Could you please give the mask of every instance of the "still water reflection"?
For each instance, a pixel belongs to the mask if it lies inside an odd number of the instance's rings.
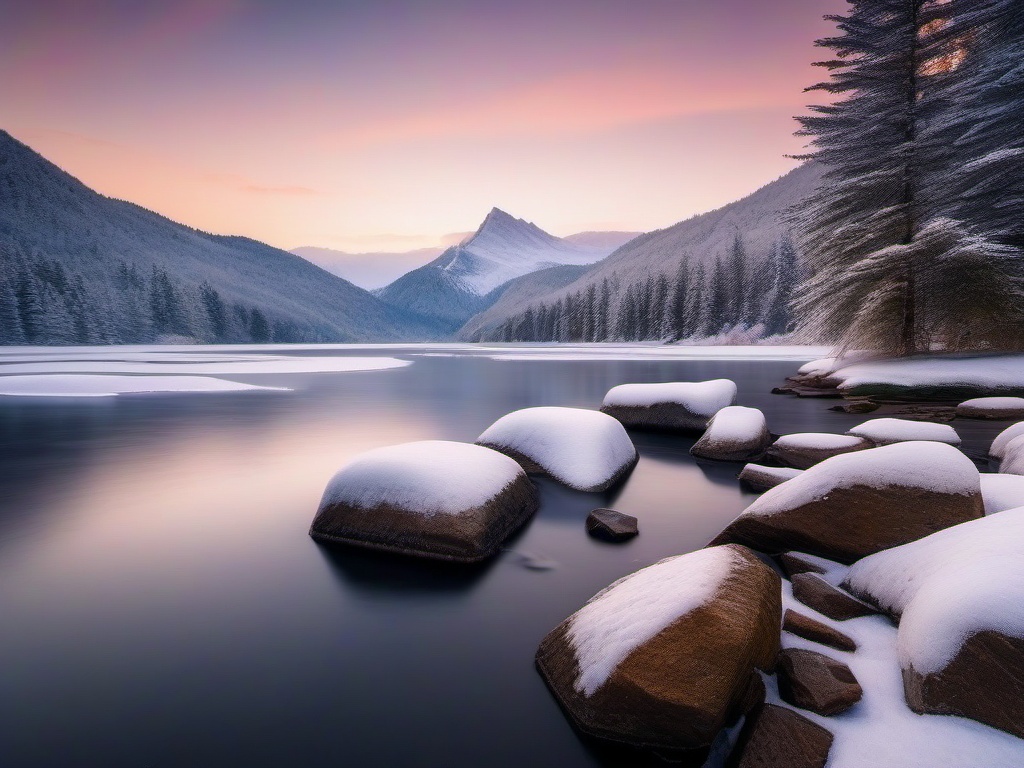
[[[332,473],[352,456],[370,448],[416,439],[473,440],[490,422],[512,409],[534,405],[597,406],[608,387],[625,382],[731,377],[739,383],[741,403],[765,408],[772,431],[843,430],[862,419],[826,411],[828,402],[774,397],[767,392],[797,365],[793,362],[708,360],[576,361],[496,360],[476,355],[438,357],[397,355],[416,362],[405,368],[368,372],[231,376],[236,380],[295,388],[295,392],[136,396],[90,401],[0,400],[0,766],[589,766],[638,765],[637,757],[584,742],[573,732],[533,668],[533,654],[542,636],[610,581],[661,558],[701,547],[751,500],[735,483],[736,465],[698,464],[687,454],[692,440],[635,434],[642,459],[627,483],[610,495],[575,493],[540,479],[541,512],[497,560],[469,571],[434,567],[376,554],[320,548],[305,535],[322,490]],[[590,508],[609,505],[640,518],[641,536],[620,547],[587,537],[582,523]],[[541,571],[525,567],[533,558],[555,566]]]

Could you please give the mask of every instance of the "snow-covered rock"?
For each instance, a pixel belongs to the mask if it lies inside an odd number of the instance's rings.
[[[764,415],[759,409],[741,406],[727,406],[716,413],[708,424],[707,430],[690,450],[692,455],[702,458],[725,461],[745,461],[761,456],[767,448],[771,441]]]
[[[534,407],[515,411],[502,417],[480,435],[476,443],[510,456],[519,462],[527,472],[542,472],[577,490],[592,492],[603,491],[624,477],[637,463],[638,454],[624,427],[618,420],[598,411],[563,407]]]
[[[801,474],[804,470],[788,467],[774,467],[755,464],[748,464],[743,467],[737,478],[751,490],[762,492],[774,487]]]
[[[845,396],[886,396],[945,399],[1003,395],[1014,396],[1024,392],[1024,355],[992,355],[986,356],[962,357],[958,356],[930,357],[862,362],[840,368],[829,375],[827,380],[836,385]]]
[[[981,473],[980,480],[986,516],[1018,507],[1024,506],[1024,476],[1013,474],[991,473]]]
[[[1007,445],[1014,439],[1020,436],[1024,435],[1024,420],[1006,428],[995,437],[989,451],[989,455],[1000,460],[1004,457]]]
[[[864,438],[851,435],[839,435],[828,433],[795,433],[779,437],[768,449],[768,456],[780,463],[798,469],[806,469],[826,459],[839,455],[871,448],[873,444]]]
[[[701,382],[681,382],[625,384],[614,387],[606,393],[601,410],[616,418],[628,427],[689,431],[704,431],[710,419],[720,410],[735,403],[737,391],[736,384],[727,378]]]
[[[445,441],[421,441],[376,449],[362,454],[339,471],[328,484],[309,534],[318,541],[349,544],[440,559],[469,562],[481,560],[493,554],[513,531],[520,527],[537,510],[537,492],[520,466],[507,456],[481,446]]]
[[[1024,397],[985,397],[967,400],[958,405],[956,411],[956,417],[999,420],[1004,419],[1024,419]]]
[[[960,445],[960,437],[953,428],[947,424],[917,421],[895,418],[879,418],[869,420],[849,430],[846,434],[867,439],[876,446],[888,445],[899,442],[912,441],[934,441],[956,446]]]
[[[1006,445],[999,466],[999,472],[1003,474],[1020,475],[1024,475],[1024,434],[1010,440]]]
[[[597,595],[544,639],[537,653],[538,668],[573,720],[587,734],[642,746],[673,749],[691,749],[708,746],[725,725],[751,707],[750,693],[761,682],[755,670],[771,668],[778,650],[780,617],[779,576],[744,547],[729,546],[706,549],[664,560],[617,581]]]
[[[900,618],[897,644],[908,704],[914,711],[964,715],[1024,738],[1024,507],[947,528],[915,542],[878,553],[851,566],[845,582],[856,593]]]
[[[716,538],[714,543],[737,542],[774,555],[792,549],[848,563],[875,552],[912,541],[941,529],[984,515],[978,470],[964,454],[949,445],[932,442],[904,442],[829,458],[760,496]]]

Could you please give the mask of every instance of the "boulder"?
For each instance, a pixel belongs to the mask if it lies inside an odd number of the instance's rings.
[[[622,542],[638,535],[638,523],[637,518],[614,510],[601,508],[591,511],[586,520],[586,530],[593,537],[611,542]]]
[[[825,568],[812,562],[804,556],[802,556],[798,553],[787,552],[778,556],[776,560],[784,574],[787,578],[791,579],[797,574],[807,573],[822,574],[826,572]]]
[[[758,669],[770,670],[778,653],[781,612],[780,577],[745,547],[729,546],[709,548],[661,561],[615,582],[544,638],[535,659],[540,672],[572,721],[586,734],[642,747],[690,751],[709,747],[721,729],[739,718],[754,700],[751,691],[757,687]]]
[[[614,417],[628,427],[652,429],[679,432],[703,432],[711,418],[720,410],[735,403],[737,390],[735,383],[725,378],[701,382],[680,382],[633,384],[625,384],[614,387],[605,395],[601,411]]]
[[[728,764],[732,768],[825,768],[833,739],[833,735],[829,731],[790,709],[772,704],[765,704],[753,713],[745,724],[739,741]]]
[[[746,461],[761,456],[772,442],[763,413],[758,409],[741,406],[727,406],[716,413],[709,422],[706,431],[689,452],[696,457],[722,461]]]
[[[989,455],[994,458],[1001,459],[1004,457],[1006,446],[1014,439],[1024,435],[1024,421],[1020,421],[1008,427],[998,434],[994,440],[989,451]]]
[[[880,446],[909,441],[929,441],[940,442],[955,446],[960,445],[961,441],[956,431],[948,424],[893,418],[875,418],[867,421],[847,431],[848,435],[864,438],[876,446]]]
[[[783,630],[802,638],[843,651],[854,652],[857,648],[855,641],[829,625],[787,608],[783,620]]]
[[[443,441],[423,441],[382,448],[362,454],[337,473],[327,486],[309,534],[319,542],[349,544],[368,548],[457,562],[477,562],[493,555],[509,535],[524,524],[538,508],[537,492],[520,466],[507,456],[480,446]]]
[[[846,711],[861,699],[863,691],[855,676],[847,665],[816,651],[792,648],[786,648],[781,651],[779,658],[778,687],[780,695],[784,701],[823,716],[830,716]]]
[[[870,554],[922,538],[944,528],[984,515],[978,470],[964,454],[950,446],[933,442],[905,442],[830,458],[760,496],[715,539],[713,544],[739,543],[772,555],[795,550],[849,564]]]
[[[999,472],[1002,474],[1019,475],[1024,475],[1024,434],[1012,439],[1006,444],[1003,455],[999,465]]]
[[[783,465],[799,469],[806,469],[834,456],[871,448],[873,444],[864,438],[848,435],[838,435],[827,433],[797,433],[779,437],[768,449],[767,454],[770,458]]]
[[[959,404],[956,409],[956,416],[962,418],[998,420],[1005,420],[1024,419],[1024,398],[1018,397],[983,397],[965,401]]]
[[[981,473],[980,478],[982,493],[986,516],[1018,507],[1024,506],[1024,476],[1013,474],[991,473]]]
[[[773,467],[754,464],[746,464],[737,477],[743,485],[751,490],[758,492],[763,492],[799,475],[803,470],[787,467]]]
[[[814,573],[800,573],[792,576],[793,596],[805,605],[834,620],[841,621],[879,613],[874,607],[855,598],[830,584]]]
[[[535,407],[515,411],[500,418],[477,439],[477,444],[508,455],[520,463],[527,472],[545,474],[574,489],[587,492],[601,492],[616,484],[630,472],[638,461],[638,454],[623,425],[615,419],[598,411],[561,407]]]
[[[975,719],[1024,739],[1024,508],[1017,508],[955,526],[909,544],[878,553],[851,566],[846,580],[851,591],[898,617],[897,646],[907,702],[916,712],[958,715]]]

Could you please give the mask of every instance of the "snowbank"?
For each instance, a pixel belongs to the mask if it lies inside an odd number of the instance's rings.
[[[691,413],[709,418],[721,409],[734,403],[737,392],[736,384],[727,378],[700,382],[680,382],[637,384],[625,384],[614,387],[606,394],[602,405],[616,407],[650,407],[662,404],[677,404],[685,406]]]
[[[477,443],[527,461],[572,488],[585,491],[605,490],[637,462],[638,454],[622,423],[610,416],[593,410],[562,407],[536,407],[514,411],[499,419],[478,438]]]
[[[1008,427],[998,434],[994,440],[989,451],[990,456],[1000,459],[1004,457],[1006,448],[1009,443],[1016,438],[1024,435],[1024,420]]]
[[[679,618],[711,600],[727,578],[736,562],[736,554],[727,547],[714,547],[667,559],[620,579],[594,597],[569,620],[568,635],[580,667],[575,689],[589,697],[606,682],[614,670],[633,650],[650,640]]]
[[[1009,509],[1024,506],[1024,476],[1013,474],[981,473],[980,478],[982,495],[984,502],[986,515],[997,513]]]
[[[383,505],[414,511],[426,516],[439,514],[454,515],[485,504],[524,474],[519,464],[505,455],[481,446],[447,441],[420,441],[375,449],[362,454],[340,470],[326,487],[320,506],[321,511],[332,504],[344,504],[368,510]]]
[[[84,398],[109,397],[126,394],[187,393],[217,393],[261,390],[266,391],[291,391],[287,388],[259,386],[207,377],[187,376],[130,376],[108,375],[56,375],[26,375],[0,376],[0,396],[29,397],[67,397]]]
[[[1018,508],[951,527],[914,542],[869,556],[853,565],[846,580],[857,594],[868,596],[889,611],[900,614],[898,645],[901,662],[924,675],[939,672],[954,658],[968,637],[984,630],[994,630],[1011,637],[1024,638],[1024,508]]]
[[[879,446],[908,441],[933,441],[958,446],[962,440],[953,428],[947,424],[906,420],[897,418],[878,418],[869,420],[849,430],[847,434],[865,438]]]
[[[933,357],[858,363],[841,368],[829,376],[829,380],[836,381],[843,393],[869,394],[880,389],[899,388],[930,390],[936,393],[985,392],[1014,394],[1024,391],[1024,355],[1000,355],[983,357]]]

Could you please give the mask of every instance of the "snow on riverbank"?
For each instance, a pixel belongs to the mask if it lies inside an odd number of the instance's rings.
[[[69,397],[82,398],[109,397],[127,394],[184,393],[215,393],[249,391],[291,391],[287,388],[259,386],[208,377],[186,376],[142,376],[53,374],[55,375],[30,375],[0,376],[0,396],[25,397]]]
[[[850,363],[829,358],[808,363],[800,369],[801,373],[822,375],[828,373],[828,381],[836,383],[841,392],[877,386],[890,386],[914,388],[964,388],[991,391],[1024,391],[1024,355],[993,355],[972,357],[940,356]]]

